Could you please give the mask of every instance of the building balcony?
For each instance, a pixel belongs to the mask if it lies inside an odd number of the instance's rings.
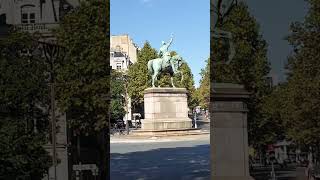
[[[56,28],[60,25],[57,23],[36,23],[32,24],[20,24],[14,25],[14,28],[18,30],[25,31],[31,33],[40,32],[38,33],[45,34],[50,34],[52,31],[52,29]]]

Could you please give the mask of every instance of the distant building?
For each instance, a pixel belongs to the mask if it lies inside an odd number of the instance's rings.
[[[116,49],[118,50],[110,51],[110,67],[111,65],[112,69],[121,70],[127,70],[132,63],[130,60],[130,59],[126,53],[121,51],[122,50]]]
[[[114,35],[110,37],[110,65],[113,69],[121,71],[126,72],[131,64],[137,62],[137,57],[138,47],[129,36],[129,35],[125,34],[127,35]],[[131,98],[129,98],[128,107],[128,114],[125,115],[124,120],[132,120],[132,113]]]
[[[51,34],[51,29],[57,27],[60,20],[63,15],[72,9],[77,5],[79,5],[79,0],[36,0],[38,1],[32,0],[0,0],[0,16],[6,17],[6,24],[12,25],[16,28],[20,30],[31,32],[38,32],[43,33],[41,34],[45,36]]]
[[[128,59],[131,63],[135,63],[137,60],[137,55],[138,47],[129,36],[130,35],[124,34],[126,35],[112,35],[110,38],[110,53],[113,52],[121,52],[126,55]]]

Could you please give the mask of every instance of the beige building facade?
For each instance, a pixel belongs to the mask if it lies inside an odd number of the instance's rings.
[[[37,0],[39,1],[31,0],[0,0],[0,15],[3,19],[4,16],[6,20],[6,24],[13,25],[20,30],[31,32],[39,32],[43,34],[43,35],[50,34],[51,29],[57,27],[60,20],[63,15],[75,7],[79,5],[79,0]]]
[[[110,52],[119,51],[127,55],[129,59],[132,63],[135,63],[137,60],[137,53],[138,47],[133,41],[128,34],[123,34],[125,35],[112,35],[110,38]]]

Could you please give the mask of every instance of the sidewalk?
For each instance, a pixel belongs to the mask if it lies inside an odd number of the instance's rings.
[[[142,136],[136,136],[124,135],[110,136],[110,143],[146,143],[161,142],[165,142],[184,141],[189,141],[200,140],[208,139],[208,142],[210,138],[210,134],[200,134],[198,135],[194,135],[176,136],[168,136],[160,137]]]
[[[308,179],[306,175],[305,174],[305,168],[302,167],[298,167],[296,172],[296,176],[297,175],[295,180],[307,180]]]

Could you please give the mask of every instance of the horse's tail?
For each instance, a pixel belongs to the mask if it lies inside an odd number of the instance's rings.
[[[153,60],[149,60],[148,63],[148,70],[151,75],[153,72],[152,63],[153,65]]]

